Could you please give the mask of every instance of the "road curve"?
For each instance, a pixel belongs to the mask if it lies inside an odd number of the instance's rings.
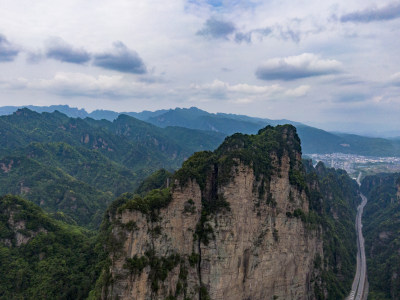
[[[366,261],[364,243],[364,238],[362,232],[362,218],[363,210],[367,202],[367,198],[362,194],[360,194],[362,200],[361,204],[357,208],[356,224],[357,242],[357,263],[356,272],[350,293],[346,300],[361,300],[367,298],[367,293],[366,287],[367,283],[366,268]],[[360,185],[361,172],[357,179],[357,183]]]

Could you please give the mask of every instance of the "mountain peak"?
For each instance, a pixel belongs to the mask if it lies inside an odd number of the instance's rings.
[[[21,116],[36,116],[40,115],[40,114],[27,108],[28,107],[25,107],[17,109],[14,113],[14,115]]]

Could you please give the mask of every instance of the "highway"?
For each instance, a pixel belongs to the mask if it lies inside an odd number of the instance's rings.
[[[362,300],[367,298],[368,292],[366,288],[367,283],[366,268],[366,261],[364,243],[364,239],[362,231],[362,218],[363,210],[367,202],[367,198],[362,194],[360,194],[362,200],[361,204],[357,207],[356,225],[357,241],[357,249],[358,247],[357,256],[357,263],[356,272],[350,293],[346,300]],[[358,184],[360,185],[361,172],[357,179]]]

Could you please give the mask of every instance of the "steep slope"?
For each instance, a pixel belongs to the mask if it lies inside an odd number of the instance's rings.
[[[323,250],[324,256],[315,260],[317,270],[315,280],[315,297],[318,299],[343,299],[348,295],[355,272],[357,247],[356,244],[356,235],[354,225],[357,205],[361,202],[356,181],[351,179],[345,171],[331,168],[326,168],[320,161],[314,169],[310,161],[305,161],[305,165],[307,172],[306,178],[309,188],[310,210],[315,213],[315,216],[322,229]]]
[[[11,149],[25,147],[32,142],[48,143],[53,142],[61,142],[98,151],[111,160],[121,163],[135,171],[150,168],[149,173],[161,167],[170,168],[177,168],[181,162],[195,151],[214,148],[223,140],[224,135],[195,130],[176,128],[162,129],[147,123],[125,115],[120,115],[113,123],[105,120],[98,121],[91,119],[78,119],[70,118],[58,112],[41,114],[25,109],[21,109],[12,115],[0,117],[0,122],[2,126],[0,130],[0,153],[6,153]],[[186,143],[176,137],[182,134],[186,139]]]
[[[345,222],[352,219],[352,202],[357,200],[357,192],[351,184],[349,194],[328,193],[329,181],[324,177],[325,186],[321,189],[318,179],[310,175],[306,178],[302,168],[300,141],[293,126],[287,125],[274,128],[269,126],[253,136],[238,134],[229,137],[215,152],[199,152],[188,159],[174,176],[175,182],[170,188],[152,190],[145,196],[126,194],[117,199],[110,207],[103,225],[102,234],[108,238],[105,246],[109,251],[110,262],[91,294],[93,298],[112,299],[286,299],[338,299],[333,297],[346,294],[342,291],[354,274],[348,274],[347,254],[352,252],[353,247],[346,251],[341,244],[334,245],[343,236],[332,220],[336,214],[345,216]],[[339,183],[352,183],[351,179],[344,173]],[[331,196],[331,202],[325,203],[323,199],[324,194]],[[339,196],[344,198],[341,204],[334,204]],[[339,287],[338,292],[331,297],[328,293]],[[338,275],[337,280],[331,281],[333,275]],[[343,264],[335,265],[342,258]]]
[[[89,185],[70,176],[58,168],[52,167],[48,164],[43,164],[24,156],[9,156],[0,159],[0,195],[9,194],[20,195],[33,202],[50,212],[63,212],[79,224],[91,227],[96,227],[100,224],[103,213],[113,198],[113,194],[110,192],[105,193]]]
[[[205,111],[193,107],[189,109],[178,109],[170,110],[160,115],[148,118],[146,121],[161,127],[174,126],[187,127],[185,128],[198,129],[219,132],[229,135],[237,132],[246,133],[256,133],[260,128],[264,127],[267,123],[258,120],[256,121],[245,120],[237,118],[227,117],[223,115],[219,115],[211,114]]]
[[[65,143],[36,143],[30,144],[24,148],[16,150],[12,153],[19,156],[24,156],[46,165],[58,168],[76,179],[90,185],[99,190],[106,192],[110,192],[117,196],[124,192],[132,191],[138,186],[138,176],[131,170],[109,159],[97,151],[84,148],[79,146],[74,147]]]
[[[41,114],[25,109],[20,109],[14,114],[0,117],[0,159],[3,167],[0,171],[0,194],[11,193],[21,195],[33,201],[48,211],[55,212],[59,210],[71,217],[80,225],[93,226],[100,224],[101,216],[111,199],[125,192],[133,192],[144,178],[159,168],[176,169],[183,160],[198,150],[215,148],[223,139],[224,135],[177,127],[163,129],[122,114],[115,122],[70,118],[58,112]]]
[[[96,267],[98,256],[94,250],[93,234],[76,226],[71,226],[51,218],[35,205],[18,197],[10,196],[2,196],[0,202],[0,299],[86,299],[94,279],[98,274]]]
[[[394,174],[380,174],[373,176],[368,176],[363,179],[361,188],[363,192],[368,198],[368,202],[364,210],[363,225],[363,231],[365,238],[365,242],[367,261],[367,269],[370,286],[369,289],[369,299],[400,299],[400,242],[399,238],[400,232],[400,173]]]
[[[258,118],[241,115],[220,113],[214,114],[201,110],[195,107],[187,108],[180,108],[150,112],[151,111],[118,113],[112,111],[98,110],[91,113],[66,106],[57,106],[43,107],[27,106],[32,110],[40,112],[52,112],[58,109],[60,111],[71,117],[89,117],[97,120],[104,119],[109,121],[113,121],[121,115],[127,115],[163,128],[170,126],[175,126],[206,131],[218,132],[224,136],[238,132],[250,134],[255,134],[260,129],[267,125],[274,125],[291,124],[296,126],[303,145],[303,153],[330,153],[339,152],[353,154],[372,156],[400,156],[400,140],[396,139],[390,139],[374,138],[350,134],[328,132],[317,128],[305,125],[301,123],[285,119],[279,120],[273,120],[265,118]],[[0,115],[5,114],[10,114],[18,109],[18,107],[0,107]]]

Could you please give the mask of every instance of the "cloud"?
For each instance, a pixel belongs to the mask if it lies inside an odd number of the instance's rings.
[[[197,32],[197,34],[208,38],[229,40],[238,43],[251,43],[256,39],[260,41],[267,37],[272,37],[279,40],[290,40],[298,44],[302,38],[310,35],[317,34],[324,30],[323,26],[313,23],[308,20],[293,18],[284,22],[281,24],[277,24],[264,27],[257,27],[247,30],[239,30],[237,25],[232,22],[228,21],[219,20],[214,17],[212,17],[205,22],[202,29]]]
[[[161,89],[159,85],[130,80],[121,75],[104,75],[94,76],[82,73],[58,72],[55,76],[49,79],[30,79],[20,78],[3,84],[3,88],[22,90],[23,89],[44,91],[66,97],[78,97],[82,96],[92,98],[103,98],[116,99],[136,97],[143,98],[159,97],[161,91],[165,94],[165,89]]]
[[[216,39],[228,39],[228,36],[232,34],[236,31],[236,29],[235,25],[231,22],[227,21],[219,20],[213,17],[210,17],[204,24],[202,29],[197,32],[197,35],[205,36],[206,37]]]
[[[376,84],[370,80],[366,80],[354,75],[345,74],[341,74],[332,78],[327,78],[327,79],[323,81],[328,84],[332,84],[338,86],[346,87],[347,86],[355,86],[366,85],[371,86]],[[351,88],[355,88],[357,87],[353,87]]]
[[[94,65],[107,69],[113,70],[126,73],[139,74],[143,74],[147,73],[146,67],[143,61],[136,52],[127,48],[122,42],[118,41],[113,43],[114,49],[111,51],[100,54],[94,55]]]
[[[238,43],[244,42],[251,43],[253,39],[254,36],[258,36],[262,41],[263,37],[265,37],[271,35],[273,32],[272,28],[267,27],[265,28],[259,28],[255,29],[245,32],[237,32],[235,35],[235,41]]]
[[[252,43],[255,37],[262,41],[264,37],[272,36],[278,39],[287,40],[291,40],[297,43],[300,41],[300,31],[296,31],[279,25],[276,25],[272,27],[256,28],[251,30],[245,31],[239,31],[234,23],[215,19],[216,18],[209,18],[205,23],[202,29],[197,32],[197,34],[208,38],[229,40],[234,41],[238,43],[246,42],[247,43]]]
[[[249,104],[254,102],[254,99],[248,98],[238,98],[240,99],[236,99],[229,101],[235,104],[242,104],[244,105]]]
[[[14,60],[20,51],[16,46],[11,44],[4,36],[0,34],[0,62],[9,62]]]
[[[284,58],[275,58],[267,61],[257,68],[255,75],[262,80],[283,80],[287,81],[311,77],[333,74],[340,73],[341,71],[341,64],[339,61],[328,59],[322,59],[317,55],[310,53],[304,53],[297,56],[292,56]]]
[[[238,43],[244,42],[251,43],[252,41],[252,32],[242,33],[244,32],[237,32],[235,35],[235,41]]]
[[[42,52],[38,51],[34,52],[35,51],[28,51],[26,54],[26,60],[27,62],[32,64],[36,64],[40,62],[44,59],[44,56]]]
[[[300,30],[296,30],[289,28],[284,28],[281,26],[276,26],[275,32],[276,30],[276,35],[280,38],[284,40],[292,40],[292,41],[297,43],[299,42],[301,38],[301,34]]]
[[[390,77],[390,81],[393,85],[397,86],[400,86],[400,72],[398,72],[394,74]]]
[[[357,11],[343,15],[340,19],[341,22],[351,22],[366,23],[378,21],[385,21],[400,18],[400,3],[393,3],[386,6],[379,8],[372,8],[360,11]]]
[[[363,102],[371,97],[365,94],[351,91],[350,92],[337,95],[336,96],[334,99],[335,102],[354,103],[357,102]]]
[[[234,85],[215,79],[211,84],[202,84],[204,85],[192,84],[191,89],[198,91],[209,92],[214,95],[226,96],[227,93],[233,93],[245,95],[270,95],[274,93],[282,91],[282,87],[276,84],[268,86],[263,86],[251,85],[243,83]]]
[[[87,62],[91,59],[91,55],[87,51],[82,48],[75,48],[60,38],[53,38],[47,41],[47,46],[45,52],[46,57],[54,59],[59,61],[64,62],[79,64],[83,64]]]
[[[301,97],[306,96],[311,87],[308,85],[302,85],[292,89],[290,89],[285,92],[285,95],[291,97]]]
[[[274,84],[265,86],[247,84],[247,83],[232,84],[216,79],[212,83],[204,84],[193,84],[190,86],[192,95],[200,95],[209,99],[216,98],[226,100],[231,103],[240,104],[250,103],[258,101],[263,101],[267,99],[271,100],[275,99],[296,98],[305,96],[311,88],[309,85],[302,85],[292,88],[286,88],[278,84]]]

